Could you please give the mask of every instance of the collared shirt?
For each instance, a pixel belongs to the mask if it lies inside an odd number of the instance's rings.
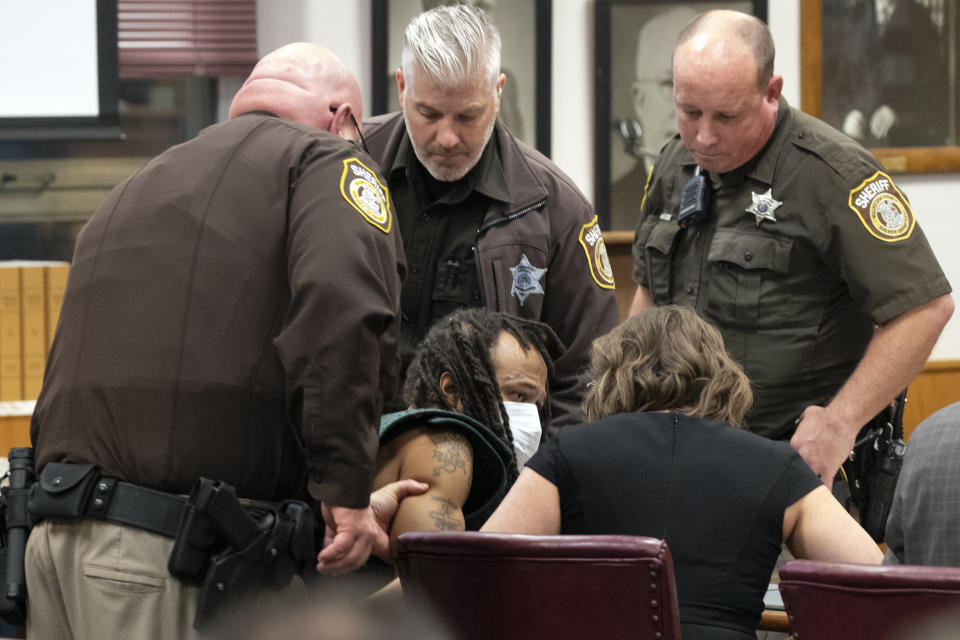
[[[388,182],[397,213],[408,266],[401,297],[402,325],[400,350],[402,367],[404,373],[412,358],[416,347],[437,320],[460,308],[483,305],[475,252],[478,230],[492,202],[508,202],[509,198],[496,139],[491,138],[476,166],[462,179],[454,182],[442,182],[433,178],[416,157],[409,137],[405,135],[388,175]]]

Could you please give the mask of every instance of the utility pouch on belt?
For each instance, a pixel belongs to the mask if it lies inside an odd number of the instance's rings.
[[[8,474],[9,484],[0,488],[0,578],[3,582],[3,590],[0,594],[0,618],[13,625],[22,625],[26,623],[27,595],[25,576],[25,547],[33,522],[28,510],[29,494],[32,486],[35,482],[33,452],[31,448],[19,447],[10,450],[8,457],[10,468]]]
[[[228,605],[261,589],[278,589],[286,586],[300,569],[314,560],[314,513],[304,502],[287,501],[257,520],[251,517],[240,503],[232,486],[202,477],[194,486],[182,518],[168,565],[171,574],[187,582],[202,582],[194,628],[204,631]]]
[[[89,500],[99,477],[99,469],[96,465],[85,464],[48,463],[43,469],[38,480],[41,491],[34,491],[31,497],[30,510],[33,514],[40,514],[44,519],[63,518],[77,518],[84,517]]]

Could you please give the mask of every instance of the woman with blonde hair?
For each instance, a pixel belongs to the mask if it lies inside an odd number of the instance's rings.
[[[783,543],[799,558],[879,564],[883,556],[868,534],[852,519],[788,443],[771,441],[737,428],[753,402],[749,382],[740,367],[726,354],[719,332],[687,307],[667,306],[646,309],[594,342],[591,381],[583,406],[589,423],[567,427],[540,448],[483,530],[537,534],[628,534],[665,538],[673,555],[684,640],[752,638],[763,607],[762,599]]]

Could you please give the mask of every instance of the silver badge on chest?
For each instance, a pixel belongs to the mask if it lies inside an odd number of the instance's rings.
[[[772,197],[772,189],[768,189],[764,194],[758,194],[751,191],[752,204],[744,210],[754,216],[758,227],[763,220],[777,222],[774,213],[783,203],[777,200]]]
[[[523,253],[520,262],[515,266],[510,268],[513,279],[511,290],[511,294],[517,297],[522,306],[527,297],[532,294],[544,295],[544,290],[540,282],[540,280],[548,270],[545,268],[539,268],[532,265],[526,255]]]

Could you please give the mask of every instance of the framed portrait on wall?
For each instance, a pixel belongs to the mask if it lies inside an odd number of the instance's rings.
[[[634,230],[648,173],[663,144],[677,132],[674,109],[671,59],[676,38],[683,26],[698,13],[712,9],[733,9],[752,14],[766,21],[767,0],[713,1],[596,0],[595,12],[595,150],[596,206],[603,228],[613,230]]]
[[[960,18],[957,0],[801,0],[801,107],[862,143],[891,171],[960,171],[960,89],[958,85]]]
[[[546,154],[550,154],[550,63],[551,41],[551,0],[372,0],[372,62],[373,68],[372,113],[379,114],[399,110],[395,73],[400,64],[404,30],[414,16],[439,5],[462,3],[479,7],[487,13],[501,34],[501,70],[506,79],[502,94],[499,118],[515,136]]]

